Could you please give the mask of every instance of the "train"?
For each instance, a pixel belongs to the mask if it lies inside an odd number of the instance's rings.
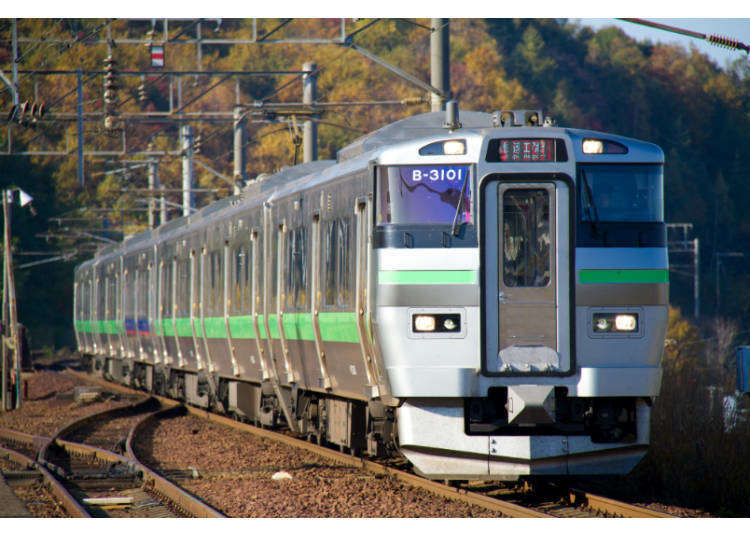
[[[90,373],[266,427],[283,426],[298,436],[364,457],[404,457],[419,475],[438,480],[492,480],[628,473],[646,453],[650,438],[650,409],[661,388],[661,360],[668,318],[668,261],[663,192],[664,152],[654,144],[609,133],[558,126],[540,110],[459,111],[452,101],[445,112],[429,112],[396,121],[356,140],[336,153],[336,158],[299,164],[248,182],[238,195],[224,198],[190,214],[105,247],[75,269],[73,322],[78,349]]]

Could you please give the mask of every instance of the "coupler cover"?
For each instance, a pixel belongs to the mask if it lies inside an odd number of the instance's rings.
[[[555,395],[553,386],[524,385],[508,386],[506,407],[508,418],[508,423],[514,422],[519,425],[550,424],[555,422]]]

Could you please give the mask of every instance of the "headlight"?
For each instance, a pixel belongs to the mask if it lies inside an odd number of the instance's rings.
[[[417,333],[459,333],[461,330],[461,315],[456,313],[448,313],[426,314],[412,314],[412,332]]]
[[[458,327],[457,323],[451,318],[446,318],[443,323],[443,327],[448,331],[453,331],[457,329]]]
[[[584,139],[582,143],[583,154],[599,154],[603,153],[603,144],[601,140],[588,139]]]
[[[615,317],[615,328],[617,331],[628,332],[632,332],[637,330],[637,316],[632,314],[620,314]]]
[[[582,150],[584,154],[628,154],[628,149],[626,146],[616,142],[608,140],[594,139],[583,139],[582,144]]]
[[[596,333],[637,333],[639,328],[638,323],[638,314],[632,313],[595,313],[593,316],[593,331]]]
[[[414,331],[419,332],[433,332],[436,326],[435,317],[431,315],[416,315],[413,319],[413,325]]]
[[[464,140],[451,140],[443,143],[443,150],[444,154],[449,155],[462,155],[466,153],[466,146]]]
[[[457,140],[451,140],[434,142],[419,149],[419,155],[424,156],[447,155],[462,155],[466,154],[466,141],[462,139]]]

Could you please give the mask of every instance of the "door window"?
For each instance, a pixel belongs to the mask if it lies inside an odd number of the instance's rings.
[[[511,189],[503,192],[503,243],[503,284],[508,287],[546,287],[550,282],[550,226],[549,193],[544,189]]]

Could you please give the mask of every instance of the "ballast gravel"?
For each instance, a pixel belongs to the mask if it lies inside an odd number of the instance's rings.
[[[65,425],[74,420],[115,407],[130,404],[132,400],[108,399],[87,403],[77,403],[74,398],[75,387],[90,385],[80,378],[61,372],[44,370],[28,375],[28,388],[27,397],[22,402],[21,408],[0,414],[0,427],[41,436],[50,436]]]
[[[170,470],[192,467],[197,470],[199,478],[179,482],[187,489],[230,517],[298,518],[321,517],[332,518],[385,517],[394,518],[437,517],[498,517],[497,513],[441,497],[386,477],[372,474],[281,443],[205,421],[193,416],[180,416],[158,422],[143,430],[139,443],[141,451],[137,453],[144,462],[168,474]]]

